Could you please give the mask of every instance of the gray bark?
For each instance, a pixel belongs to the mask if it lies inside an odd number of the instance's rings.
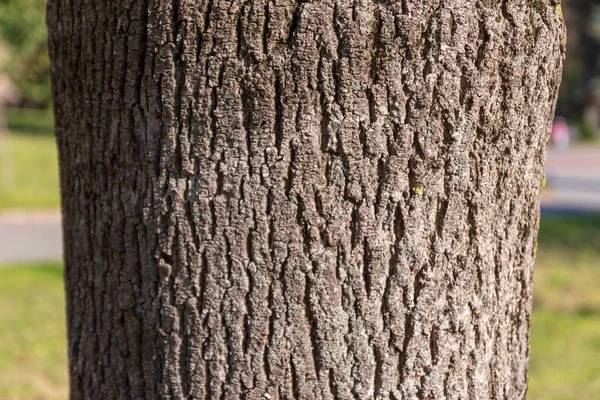
[[[62,180],[71,390],[72,399],[523,399],[526,394],[533,270],[545,152],[559,84],[565,41],[564,28],[557,6],[545,0],[407,0],[399,1],[343,0],[304,1],[288,0],[124,0],[118,1],[50,0],[48,7],[54,98]]]

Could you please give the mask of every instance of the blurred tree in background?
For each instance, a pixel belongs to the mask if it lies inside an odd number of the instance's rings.
[[[45,20],[45,0],[0,0],[0,40],[7,53],[4,64],[0,66],[0,70],[8,75],[11,80],[19,89],[25,101],[38,106],[49,106],[51,96],[49,66],[49,60],[47,48],[47,34]]]
[[[563,82],[557,110],[557,114],[567,117],[570,123],[576,124],[583,139],[592,139],[597,137],[600,126],[600,0],[569,0],[563,2],[564,15],[569,32],[568,39],[568,53],[564,68]]]
[[[13,158],[12,149],[8,141],[4,109],[8,105],[34,106],[48,108],[51,100],[51,92],[49,66],[49,59],[47,47],[47,33],[45,21],[45,0],[0,0],[0,131],[0,188],[11,188],[15,182],[15,169]],[[17,86],[18,90],[13,90],[13,86]]]

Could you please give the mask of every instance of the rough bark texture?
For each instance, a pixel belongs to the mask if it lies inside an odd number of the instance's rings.
[[[533,269],[545,153],[564,54],[564,28],[558,7],[547,0],[335,0],[311,1],[280,0],[50,0],[48,10],[56,118],[62,177],[71,387],[73,399],[524,399],[526,392]]]

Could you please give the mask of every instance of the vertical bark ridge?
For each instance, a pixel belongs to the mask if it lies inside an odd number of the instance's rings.
[[[126,0],[108,3],[85,0],[49,0],[48,18],[64,212],[71,398],[326,399],[478,398],[521,399],[526,391],[531,290],[544,159],[564,54],[564,28],[555,6],[515,0],[495,4],[477,0],[378,1],[214,0]]]

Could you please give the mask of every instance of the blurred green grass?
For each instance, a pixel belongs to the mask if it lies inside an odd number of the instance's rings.
[[[529,391],[528,400],[575,400],[600,399],[600,320],[599,315],[558,312],[548,309],[536,309],[533,315],[532,329]]]
[[[532,325],[529,400],[565,400],[600,399],[600,215],[580,215],[542,218],[540,229],[538,258],[536,265],[534,295],[534,311]]]
[[[59,189],[58,160],[57,151],[53,134],[53,120],[51,115],[48,111],[8,109],[7,113],[8,137],[0,137],[0,209],[33,208],[56,208],[60,206]]]
[[[0,400],[24,400],[37,399],[58,400],[67,398],[67,371],[66,336],[62,271],[62,266],[58,263],[32,265],[27,267],[5,266],[0,269]]]
[[[600,314],[600,236],[600,215],[581,215],[579,216],[542,218],[540,227],[538,256],[536,265],[534,306],[538,309],[548,309],[558,312],[584,314]]]

